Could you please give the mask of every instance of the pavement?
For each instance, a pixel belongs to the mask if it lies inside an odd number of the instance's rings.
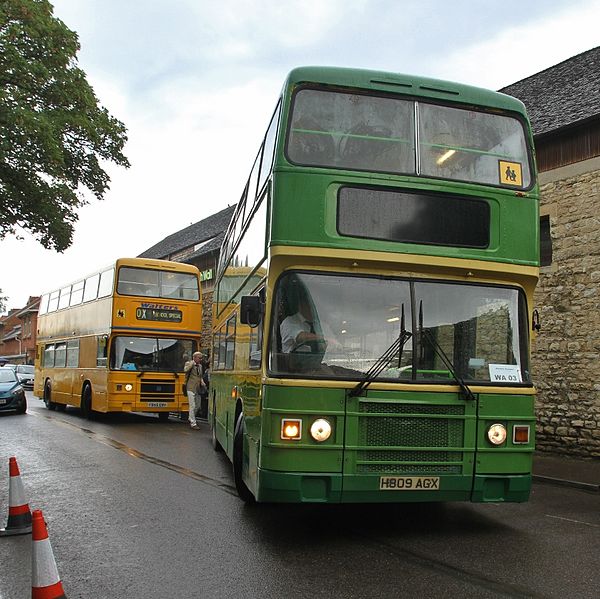
[[[600,458],[578,459],[560,455],[541,452],[534,453],[533,466],[533,480],[537,482],[555,484],[573,487],[593,492],[600,493]]]

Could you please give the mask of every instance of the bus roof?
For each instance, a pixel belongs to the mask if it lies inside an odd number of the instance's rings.
[[[119,258],[116,262],[116,267],[118,268],[122,266],[134,266],[138,268],[151,268],[169,270],[175,270],[182,272],[197,273],[198,270],[196,266],[187,263],[157,259],[145,258]]]
[[[283,89],[288,89],[304,83],[313,83],[365,89],[412,96],[425,97],[446,102],[454,102],[464,104],[482,105],[503,110],[507,110],[525,114],[525,106],[521,101],[511,96],[487,89],[454,82],[406,74],[372,70],[336,67],[314,66],[296,67],[289,73]]]

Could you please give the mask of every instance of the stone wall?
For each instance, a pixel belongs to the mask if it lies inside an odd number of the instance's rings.
[[[562,172],[554,179],[546,173],[541,179],[541,215],[549,215],[553,254],[551,266],[543,267],[534,302],[540,313],[542,328],[534,343],[532,355],[532,371],[538,391],[537,402],[537,449],[584,457],[600,457],[600,169],[594,164],[595,169],[587,172]]]
[[[211,291],[203,292],[202,299],[203,304],[202,309],[201,348],[204,354],[208,353],[212,356],[212,316],[213,294],[212,288]]]

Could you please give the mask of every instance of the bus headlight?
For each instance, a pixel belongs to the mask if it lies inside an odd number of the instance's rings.
[[[488,440],[494,445],[502,445],[506,440],[507,434],[506,427],[501,424],[497,423],[490,426],[487,432]]]
[[[300,440],[302,432],[302,421],[299,419],[282,418],[281,423],[281,440]]]
[[[124,388],[128,392],[132,391],[133,387],[133,385],[131,384],[126,384]]]
[[[313,439],[318,442],[322,442],[327,440],[331,436],[332,430],[331,424],[325,419],[318,419],[313,422],[310,429],[310,433]]]

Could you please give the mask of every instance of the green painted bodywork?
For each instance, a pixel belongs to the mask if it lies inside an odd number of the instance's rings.
[[[514,445],[511,437],[503,446],[493,447],[486,437],[487,426],[497,422],[503,422],[510,432],[514,424],[533,424],[533,396],[478,394],[476,402],[465,402],[455,393],[388,391],[367,391],[365,398],[348,398],[346,389],[265,386],[262,413],[262,442],[258,464],[256,496],[259,501],[322,502],[474,501],[525,501],[529,497],[531,464],[534,440],[525,446]],[[379,491],[380,476],[440,476],[439,491]],[[282,417],[303,419],[302,438],[298,441],[281,441],[280,426]],[[310,437],[309,427],[316,418],[327,418],[333,426],[333,434],[326,442],[318,443]],[[373,427],[380,440],[365,436],[361,419],[379,420]],[[364,459],[367,452],[379,454],[379,459]],[[365,404],[378,411],[365,411]]]
[[[531,189],[524,191],[422,177],[296,166],[290,165],[285,155],[286,126],[294,91],[304,84],[319,84],[336,89],[354,88],[412,98],[425,98],[448,105],[476,106],[510,113],[526,123],[527,139],[532,159],[531,170],[535,173],[533,161],[533,141],[524,106],[519,100],[497,92],[460,84],[406,75],[365,70],[304,67],[291,72],[284,86],[282,116],[274,163],[270,245],[312,246],[479,259],[535,266],[539,266],[539,234],[537,226],[532,230],[531,223],[539,221],[539,191],[535,175]],[[425,190],[486,199],[491,209],[490,246],[484,249],[408,244],[370,239],[357,239],[338,235],[336,227],[337,193],[340,186],[347,184],[394,189]]]
[[[283,87],[280,124],[272,172],[268,181],[269,199],[267,249],[298,247],[323,249],[330,269],[337,266],[330,250],[348,250],[381,252],[381,270],[394,268],[390,256],[402,254],[493,262],[532,267],[539,266],[538,189],[533,160],[533,142],[523,104],[514,98],[474,87],[399,74],[347,69],[306,67],[292,71]],[[369,388],[362,398],[350,398],[347,393],[356,383],[333,387],[296,385],[291,381],[268,383],[267,350],[271,294],[281,269],[295,267],[293,254],[281,262],[271,257],[264,266],[267,296],[261,370],[247,371],[239,358],[248,356],[247,336],[236,341],[234,371],[212,371],[210,413],[218,440],[232,460],[235,419],[241,411],[245,422],[243,480],[259,502],[306,502],[527,501],[531,486],[531,466],[534,447],[534,395],[509,388],[503,393],[475,393],[476,401],[464,401],[457,392],[407,391],[401,382],[394,391]],[[307,83],[338,89],[356,89],[428,99],[449,105],[476,106],[520,117],[527,125],[527,139],[532,155],[532,188],[520,190],[400,175],[293,166],[285,157],[285,135],[293,91]],[[433,191],[485,199],[490,207],[490,247],[483,249],[411,244],[340,236],[336,228],[338,188],[347,184],[380,188]],[[438,490],[380,490],[381,476],[440,477]],[[317,418],[327,418],[333,426],[333,435],[326,441],[318,444],[309,435],[310,424]],[[298,441],[281,440],[281,418],[302,418],[302,438]],[[503,446],[493,447],[486,436],[488,426],[495,423],[505,424],[510,434]],[[511,433],[514,424],[530,425],[531,433],[528,445],[514,445]],[[318,257],[302,257],[301,265],[323,266]],[[508,273],[505,284],[518,284]],[[526,290],[530,302],[534,283]]]

